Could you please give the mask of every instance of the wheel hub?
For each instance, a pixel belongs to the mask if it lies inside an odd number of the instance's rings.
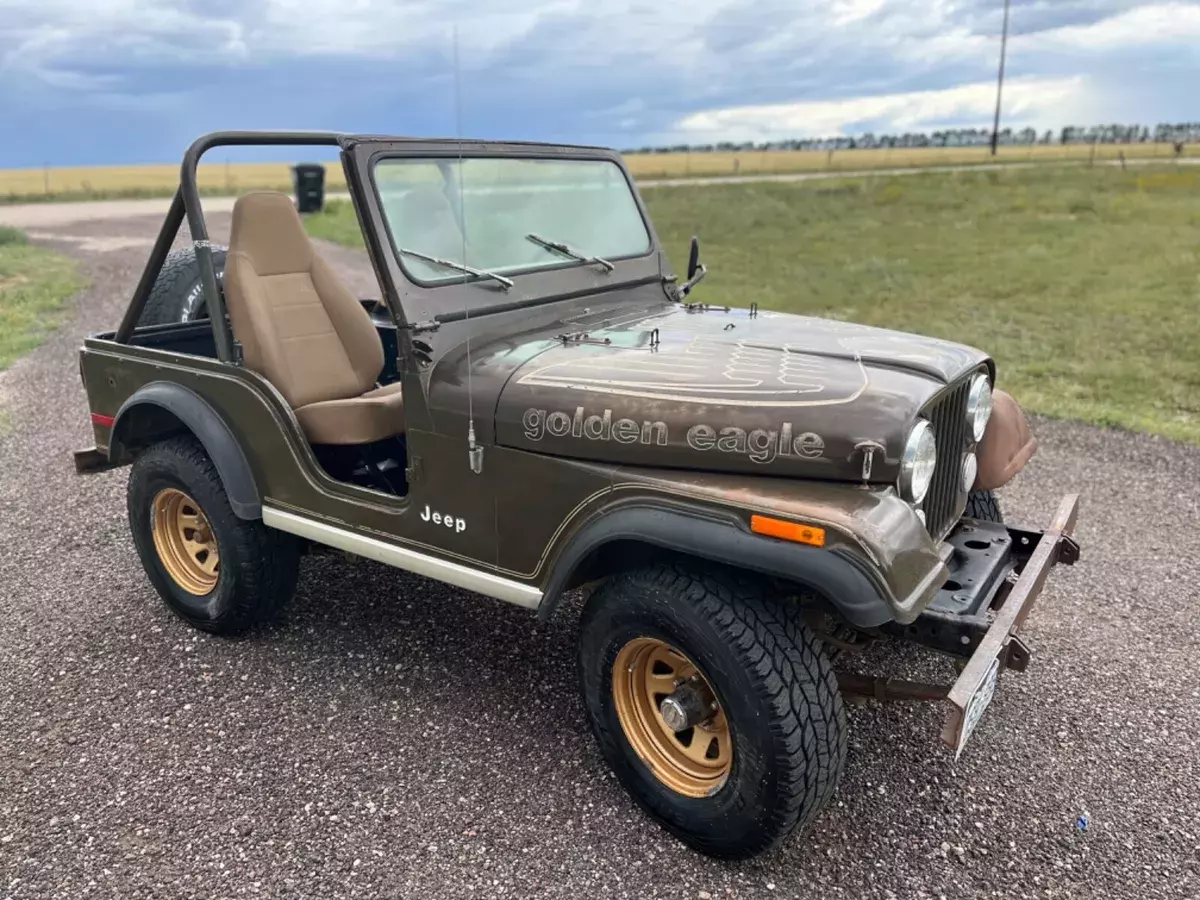
[[[665,724],[677,734],[710,721],[717,709],[717,705],[706,685],[699,683],[698,676],[694,676],[659,703],[659,711]]]
[[[155,548],[163,567],[180,588],[196,596],[206,596],[215,588],[219,577],[219,550],[215,535],[203,511],[193,498],[179,489],[167,488],[156,494],[152,506],[152,535]]]
[[[732,765],[732,740],[728,720],[704,674],[681,652],[661,640],[642,637],[629,641],[618,654],[613,668],[613,696],[617,714],[630,745],[659,781],[680,794],[697,798],[711,795],[725,783]]]

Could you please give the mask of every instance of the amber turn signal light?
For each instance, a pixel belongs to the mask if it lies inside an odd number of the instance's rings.
[[[750,520],[751,530],[755,533],[822,548],[825,543],[825,532],[823,528],[786,521],[758,515],[752,515]]]

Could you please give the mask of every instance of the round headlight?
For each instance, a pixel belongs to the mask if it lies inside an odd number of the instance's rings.
[[[985,373],[980,373],[972,379],[969,390],[967,409],[967,416],[975,441],[979,441],[983,438],[993,407],[993,399],[991,386],[988,377]]]
[[[913,503],[919,503],[928,491],[936,465],[936,443],[932,426],[924,419],[917,421],[907,440],[902,456],[899,488],[905,499]]]
[[[970,492],[977,478],[978,472],[978,462],[976,456],[973,452],[964,453],[962,472],[962,487],[964,492]]]

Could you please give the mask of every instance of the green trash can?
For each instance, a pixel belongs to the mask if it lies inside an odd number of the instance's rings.
[[[323,209],[325,170],[323,164],[296,164],[292,170],[297,209],[302,214],[319,212]]]

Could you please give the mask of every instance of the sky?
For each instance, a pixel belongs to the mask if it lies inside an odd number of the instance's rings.
[[[189,141],[207,130],[277,128],[558,141],[625,147],[933,130],[944,127],[990,127],[1004,0],[500,0],[0,0],[0,168],[177,161]],[[1013,0],[1003,124],[1041,129],[1102,123],[1147,124],[1200,120],[1200,3],[1123,0]]]

